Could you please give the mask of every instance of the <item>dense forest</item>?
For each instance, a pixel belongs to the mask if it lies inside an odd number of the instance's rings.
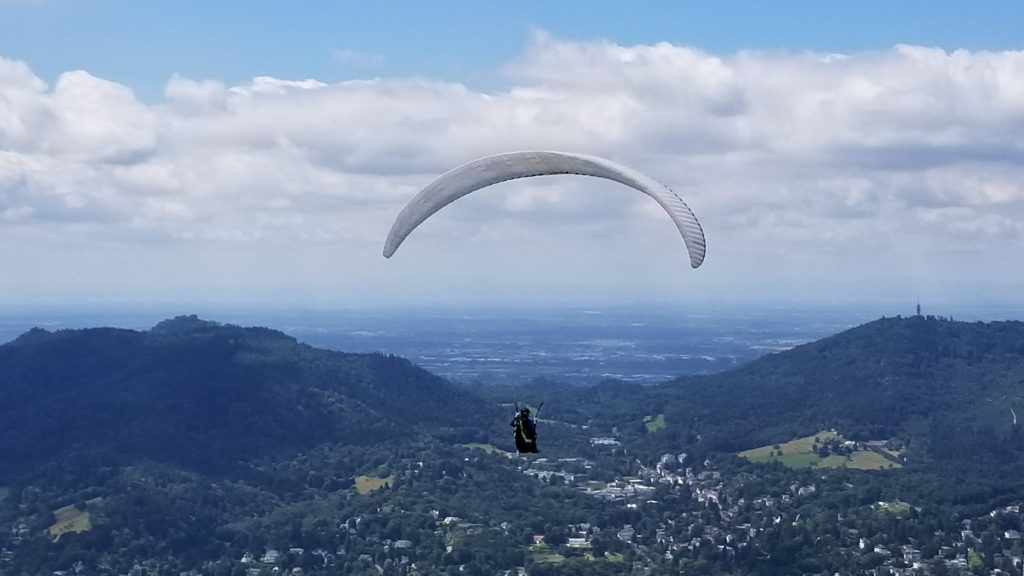
[[[0,348],[0,574],[274,574],[748,574],[1021,574],[1024,441],[1015,422],[1024,380],[1024,323],[973,323],[915,316],[879,320],[724,372],[647,387],[612,381],[584,389],[540,381],[519,388],[471,388],[433,376],[400,357],[315,350],[282,333],[179,317],[142,332],[101,328],[52,332],[35,329]],[[541,454],[527,458],[509,453],[511,402],[545,403],[539,421]],[[795,456],[784,453],[802,437],[809,449]],[[878,465],[862,466],[857,454],[874,457]]]

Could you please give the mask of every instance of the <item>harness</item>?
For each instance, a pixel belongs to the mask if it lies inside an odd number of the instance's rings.
[[[532,421],[528,415],[519,410],[518,403],[516,403],[516,414],[511,424],[514,428],[514,434],[517,451],[522,452],[536,452],[536,418],[539,414],[540,408],[544,405],[541,403],[537,410],[537,414]]]

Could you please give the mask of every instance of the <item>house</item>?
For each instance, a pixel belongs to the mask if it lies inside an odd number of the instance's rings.
[[[627,542],[631,542],[635,535],[635,531],[631,525],[627,524],[617,533],[617,537],[622,541]]]
[[[280,552],[274,549],[267,549],[264,555],[261,557],[260,562],[266,564],[276,564],[280,558]]]
[[[719,495],[717,491],[709,489],[701,489],[694,493],[694,498],[696,498],[698,502],[704,503],[706,505],[712,501],[717,504],[719,501]]]
[[[586,537],[570,537],[567,542],[567,546],[571,548],[590,548],[590,543],[588,542]]]

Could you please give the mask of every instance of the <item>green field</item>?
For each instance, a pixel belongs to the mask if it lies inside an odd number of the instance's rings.
[[[74,505],[70,505],[58,509],[53,512],[56,520],[53,525],[48,528],[48,532],[55,542],[65,533],[75,533],[87,531],[91,529],[91,518],[89,512],[80,510]]]
[[[841,437],[835,431],[822,431],[817,434],[802,438],[795,439],[782,444],[761,447],[738,453],[740,456],[756,462],[782,461],[786,465],[788,461],[801,462],[808,459],[799,456],[812,455],[816,461],[821,459],[813,452],[814,441],[816,437],[821,440]],[[776,453],[782,452],[781,457]],[[812,465],[808,463],[802,466]]]
[[[653,433],[666,427],[665,415],[662,413],[655,415],[649,415],[644,417],[643,420],[649,433]]]
[[[500,449],[490,444],[476,443],[470,443],[468,444],[460,444],[460,446],[472,449],[480,449],[490,454],[509,454],[509,452]]]
[[[768,462],[777,461],[791,468],[802,468],[811,467],[834,468],[844,467],[865,470],[875,470],[891,468],[899,468],[900,464],[893,462],[874,450],[858,450],[848,456],[832,455],[821,459],[814,451],[815,437],[822,441],[832,438],[845,441],[843,437],[834,431],[822,431],[817,434],[792,440],[786,443],[760,447],[739,453],[740,456],[754,462]],[[893,456],[899,456],[898,452],[886,451]]]
[[[578,551],[567,552],[568,556],[556,551],[559,547],[553,549],[542,543],[528,546],[527,552],[535,562],[540,563],[558,564],[564,562],[568,559],[580,567],[580,562],[589,563],[604,563],[619,564],[624,562],[625,557],[620,553],[605,552],[603,557],[595,557],[589,550],[582,553],[582,556]]]
[[[394,475],[385,478],[381,478],[369,476],[357,476],[354,478],[356,490],[360,494],[364,495],[374,491],[394,482]]]
[[[565,557],[559,553],[548,550],[546,548],[536,549],[530,553],[535,562],[546,563],[559,563],[564,561]]]
[[[851,455],[845,467],[866,470],[875,470],[893,468],[899,468],[903,465],[894,462],[873,451],[858,451]]]

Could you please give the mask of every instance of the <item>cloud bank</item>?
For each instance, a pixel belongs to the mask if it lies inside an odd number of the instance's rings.
[[[752,51],[721,55],[669,44],[623,46],[605,42],[569,42],[538,33],[502,74],[506,88],[489,92],[427,78],[366,78],[337,82],[259,77],[239,86],[176,75],[168,80],[160,102],[142,102],[131,89],[80,70],[66,72],[50,87],[32,73],[31,64],[0,57],[0,263],[0,295],[9,298],[235,298],[333,302],[489,298],[505,301],[524,299],[744,298],[954,294],[1003,289],[1024,282],[1024,52],[950,52],[915,45],[853,54]],[[391,220],[418,189],[449,168],[489,153],[532,148],[575,151],[604,156],[653,175],[679,192],[702,221],[708,238],[707,262],[692,272],[674,228],[653,202],[587,178],[542,178],[503,184],[455,203],[415,232],[391,261],[379,254]]]

